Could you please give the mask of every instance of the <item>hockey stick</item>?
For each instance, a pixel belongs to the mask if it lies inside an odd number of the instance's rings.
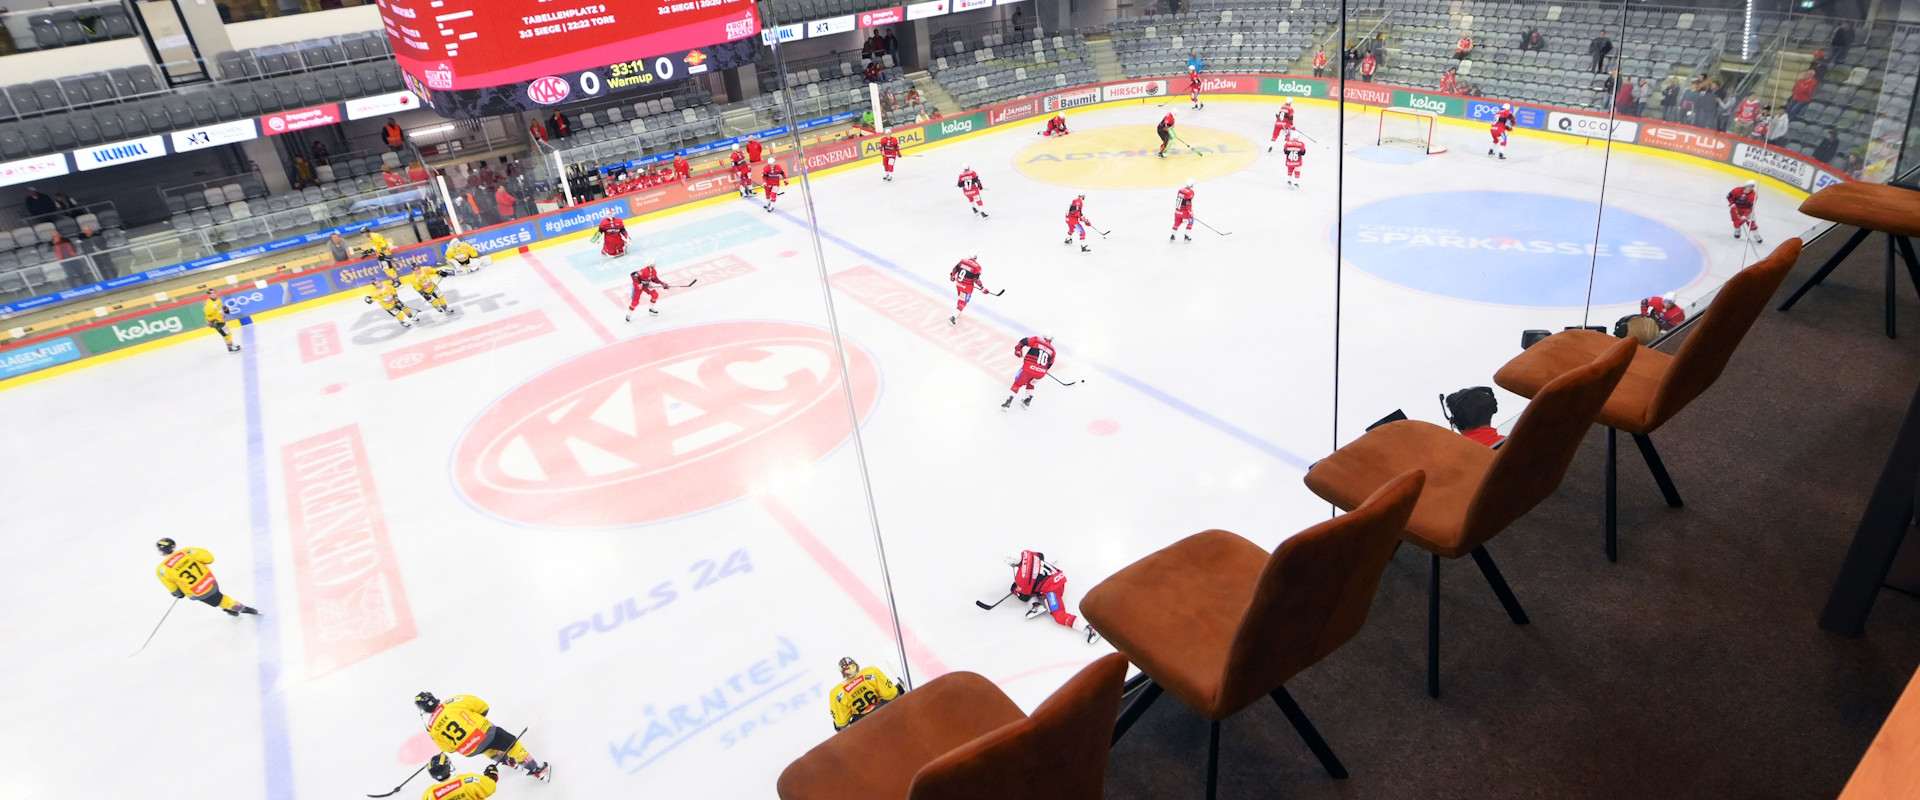
[[[147,639],[136,652],[128,656],[137,655],[145,649],[157,633],[163,623],[177,604],[181,598],[176,597],[173,602],[168,607],[168,608]]]
[[[977,606],[984,610],[991,610],[996,607],[1014,594],[1010,592],[990,605],[982,601],[975,601]]]
[[[395,794],[403,788],[415,777],[427,769],[427,765],[423,765],[401,783],[392,790],[386,793],[378,794],[368,794],[367,796],[371,798],[381,798],[390,796]]]
[[[1223,232],[1216,229],[1196,217],[1195,216],[1194,220],[1203,226],[1219,235],[1226,236],[1232,235],[1232,232]]]
[[[1180,137],[1179,137],[1177,133],[1172,134],[1172,139],[1179,142],[1184,146],[1188,147],[1189,151],[1197,155],[1204,156],[1205,153],[1196,148]]]
[[[983,288],[983,294],[987,294],[993,296],[1000,296],[1004,295],[1005,290],[1003,289],[996,292],[986,292]]]
[[[1315,139],[1298,128],[1292,128],[1291,131],[1299,134],[1311,142],[1318,144],[1317,139]]]
[[[685,288],[690,287],[698,282],[698,278],[691,280],[688,284],[680,285],[668,285],[663,288]]]
[[[1064,386],[1071,386],[1076,384],[1083,383],[1085,379],[1082,379],[1071,382],[1062,381],[1057,377],[1048,372],[1048,376],[1053,378],[1057,382]]]

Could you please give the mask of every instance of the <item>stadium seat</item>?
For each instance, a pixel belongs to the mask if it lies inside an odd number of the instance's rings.
[[[186,100],[195,125],[207,125],[219,121],[213,98],[209,92],[201,91],[186,94]]]
[[[122,227],[120,216],[118,211],[112,207],[97,209],[97,218],[100,229],[117,229]]]
[[[67,107],[67,103],[56,81],[50,80],[42,80],[33,82],[32,87],[38,98],[41,109],[50,112],[63,110]]]
[[[316,73],[314,77],[319,96],[325,101],[335,101],[347,99],[347,95],[343,93],[341,82],[335,73],[342,71],[329,69]]]
[[[54,25],[63,46],[73,46],[87,43],[88,36],[85,30],[75,20],[57,20]]]
[[[244,200],[246,196],[244,188],[238,183],[231,183],[223,185],[219,189],[225,203],[231,204]]]
[[[10,160],[26,157],[29,153],[27,142],[19,124],[0,125],[0,156]]]
[[[83,110],[70,112],[67,116],[69,125],[77,145],[84,146],[98,144],[104,141],[100,128],[92,112]]]
[[[113,109],[118,116],[123,138],[132,138],[144,136],[150,133],[145,115],[139,106],[130,104],[123,104]]]
[[[22,226],[11,229],[9,238],[13,241],[15,247],[31,247],[39,241],[32,227]]]
[[[75,218],[61,213],[52,220],[56,232],[69,240],[79,235],[79,224]]]
[[[168,130],[190,128],[195,127],[196,123],[192,109],[186,97],[176,94],[170,94],[159,99],[169,120]]]
[[[160,91],[156,76],[150,66],[143,64],[127,68],[128,75],[134,86],[137,93],[142,95],[154,93]]]
[[[225,197],[224,193],[220,187],[207,187],[201,190],[201,194],[207,207],[223,206],[228,202]]]
[[[317,80],[310,76],[301,76],[295,80],[295,87],[301,105],[306,106],[316,105],[324,101]]]
[[[49,141],[54,150],[71,150],[77,147],[77,142],[69,120],[66,115],[55,115],[45,120]]]
[[[37,49],[51,49],[63,46],[61,35],[50,17],[36,17],[29,22],[34,39]]]
[[[109,6],[102,9],[100,26],[105,37],[111,39],[134,38],[137,34],[134,25],[123,9],[116,6]]]
[[[44,221],[35,223],[32,227],[35,241],[41,243],[48,243],[52,241],[52,237],[58,230],[52,221]]]
[[[13,109],[22,116],[40,112],[42,107],[37,93],[31,85],[25,84],[16,84],[7,87],[5,93]]]

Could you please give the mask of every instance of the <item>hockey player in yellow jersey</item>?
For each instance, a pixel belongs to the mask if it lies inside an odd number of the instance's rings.
[[[393,316],[405,327],[411,327],[414,314],[400,299],[397,292],[397,282],[377,279],[370,285],[370,293],[364,300],[369,303],[376,304]]]
[[[458,238],[453,238],[446,247],[444,253],[446,264],[456,273],[469,273],[477,270],[481,267],[491,264],[491,255],[481,255],[476,248]]]
[[[377,256],[391,256],[393,249],[391,242],[382,235],[376,232],[368,232],[370,254]]]
[[[439,293],[438,286],[439,274],[436,268],[423,263],[416,266],[411,283],[416,292],[429,304],[443,314],[452,314],[446,298]]]
[[[210,288],[206,290],[207,297],[202,311],[207,325],[224,338],[228,352],[237,352],[242,348],[233,341],[233,336],[228,324],[229,310],[215,290]]]
[[[208,567],[215,560],[210,552],[196,548],[177,548],[176,542],[169,538],[160,538],[155,545],[164,558],[156,570],[157,577],[176,599],[188,597],[220,609],[235,617],[245,614],[259,614],[257,610],[240,603],[232,597],[222,593],[213,573]]]
[[[444,753],[433,755],[428,766],[428,773],[435,783],[427,788],[422,796],[422,800],[485,800],[496,792],[498,778],[498,768],[490,763],[479,775],[470,773],[453,776],[451,759]]]
[[[479,698],[469,695],[450,697],[443,703],[430,692],[421,692],[415,696],[414,703],[421,713],[428,715],[427,727],[431,740],[445,753],[457,753],[470,756],[481,755],[504,764],[510,768],[523,768],[528,775],[544,781],[550,778],[552,764],[536,762],[513,733],[493,724],[487,717],[489,706]]]
[[[834,686],[829,698],[835,731],[843,729],[904,693],[876,667],[861,668],[851,657],[844,657],[838,663],[844,681]]]

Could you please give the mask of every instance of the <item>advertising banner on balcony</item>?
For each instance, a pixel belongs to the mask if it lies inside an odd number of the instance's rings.
[[[1392,105],[1396,107],[1410,108],[1429,111],[1439,116],[1456,117],[1465,116],[1466,101],[1461,98],[1415,91],[1395,90],[1392,95]]]
[[[170,134],[175,153],[181,153],[250,140],[258,137],[258,128],[254,119],[233,121],[184,131],[177,131]]]
[[[931,1],[906,5],[905,18],[910,21],[948,14],[950,10],[950,6],[947,0],[933,0]]]
[[[10,186],[38,179],[55,177],[68,174],[69,170],[67,158],[63,152],[8,162],[0,163],[0,186]]]
[[[166,155],[165,136],[150,136],[137,139],[106,144],[72,152],[78,170],[87,171],[120,164],[157,158]]]
[[[858,14],[858,27],[865,28],[895,24],[905,21],[905,7],[891,7],[871,10]]]
[[[852,14],[806,22],[807,36],[811,38],[850,32],[856,29],[856,17]]]
[[[1261,78],[1261,93],[1266,94],[1314,98],[1329,98],[1328,84],[1325,80],[1311,79],[1289,78]]]
[[[1611,119],[1607,117],[1556,111],[1550,111],[1547,116],[1547,130],[1572,135],[1633,143],[1638,139],[1639,123],[1624,119]]]
[[[1650,123],[1641,125],[1639,144],[1683,153],[1720,162],[1728,161],[1731,154],[1731,142],[1725,137],[1702,129]]]
[[[1731,160],[1734,165],[1775,178],[1802,190],[1808,189],[1812,184],[1816,170],[1812,165],[1779,151],[1756,145],[1741,142],[1735,144]]]
[[[383,116],[406,111],[416,110],[422,107],[421,100],[408,89],[374,96],[348,100],[346,104],[347,120],[357,120],[377,116]]]
[[[278,135],[313,128],[336,124],[342,121],[341,105],[335,103],[326,105],[292,110],[261,117],[262,127],[268,135]]]

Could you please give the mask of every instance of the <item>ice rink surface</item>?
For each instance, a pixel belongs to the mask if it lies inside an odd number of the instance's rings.
[[[1314,137],[1301,189],[1285,187],[1281,157],[1265,153],[1275,103],[1221,100],[1193,113],[1185,104],[1112,106],[1072,114],[1073,136],[1045,141],[1038,120],[911,152],[890,184],[868,163],[811,182],[833,319],[797,183],[773,213],[734,199],[634,224],[635,252],[609,263],[585,240],[535,250],[444,282],[460,314],[404,330],[356,297],[320,303],[243,328],[240,355],[203,336],[0,391],[13,580],[5,581],[3,747],[16,758],[0,779],[4,798],[110,797],[173,791],[211,798],[333,798],[385,792],[433,753],[409,700],[418,691],[477,695],[556,772],[550,785],[508,775],[498,796],[770,798],[780,769],[831,732],[826,699],[842,655],[921,683],[950,670],[981,672],[1028,710],[1105,647],[1009,603],[987,613],[972,604],[1006,592],[1005,554],[1036,548],[1066,570],[1070,609],[1102,577],[1190,533],[1223,527],[1270,547],[1330,511],[1300,484],[1305,466],[1349,438],[1394,408],[1439,423],[1435,394],[1482,383],[1517,350],[1521,329],[1611,323],[1650,293],[1694,301],[1753,257],[1730,233],[1723,197],[1740,179],[1701,164],[1519,130],[1504,163],[1485,156],[1483,127],[1443,125],[1447,154],[1410,160],[1370,148],[1378,122],[1350,115],[1343,191],[1336,178],[1339,111],[1301,101],[1301,128]],[[265,614],[236,620],[189,601],[175,608],[147,649],[130,657],[167,608],[151,543],[164,535],[213,552],[222,589]],[[1054,333],[1063,380],[1042,385],[1030,410],[1001,411],[1021,335]],[[651,254],[670,283],[657,316],[624,321],[627,274]],[[1758,219],[1770,245],[1808,227],[1780,187],[1763,181]],[[953,327],[952,263],[977,252],[989,288]],[[1201,220],[1191,243],[1166,241],[1175,188],[1195,177]],[[1089,254],[1061,243],[1063,210],[1079,190],[1097,227]],[[982,174],[990,220],[971,216],[953,182],[964,163]],[[1151,124],[1170,109],[1191,145],[1155,159]],[[1348,210],[1345,270],[1335,264],[1335,202]],[[862,456],[885,552],[873,538]],[[424,776],[393,796],[418,797]]]

